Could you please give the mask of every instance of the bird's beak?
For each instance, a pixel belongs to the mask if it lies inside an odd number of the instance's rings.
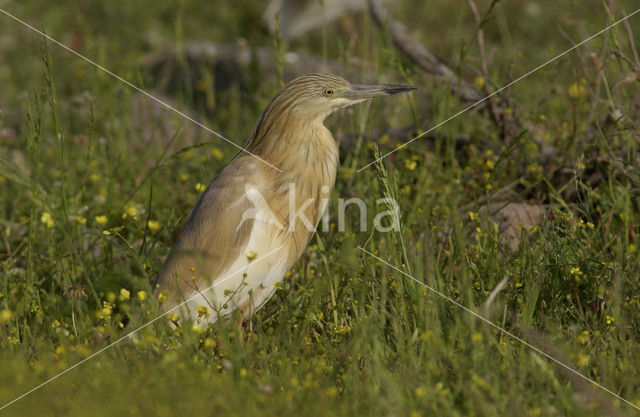
[[[340,95],[340,97],[351,100],[365,100],[377,97],[389,95],[416,90],[417,87],[402,85],[374,85],[352,84],[350,88]]]

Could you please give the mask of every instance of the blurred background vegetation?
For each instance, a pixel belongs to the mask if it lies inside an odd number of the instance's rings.
[[[335,213],[338,198],[364,197],[372,214],[382,211],[375,200],[390,195],[399,201],[402,229],[398,233],[360,232],[357,210],[348,211],[347,232],[319,232],[266,307],[239,327],[234,321],[174,328],[158,321],[3,410],[0,416],[173,415],[382,415],[386,416],[475,415],[635,415],[637,410],[531,350],[358,249],[362,247],[510,331],[640,407],[640,321],[639,202],[640,78],[638,14],[433,131],[428,130],[473,103],[461,95],[463,85],[481,98],[540,65],[639,7],[633,0],[428,2],[405,0],[382,3],[392,20],[403,25],[408,39],[437,56],[452,76],[434,76],[397,42],[397,26],[374,19],[367,5],[290,37],[291,19],[270,32],[263,20],[267,3],[243,0],[206,3],[195,1],[0,1],[0,7],[242,146],[267,102],[288,79],[305,72],[330,71],[356,82],[403,82],[421,87],[416,94],[367,103],[331,117],[327,122],[341,146],[341,166],[330,209]],[[8,17],[0,16],[0,407],[153,318],[158,310],[151,286],[164,258],[203,188],[238,150]],[[360,172],[356,170],[427,130],[426,136]],[[315,3],[328,16],[332,1]]]

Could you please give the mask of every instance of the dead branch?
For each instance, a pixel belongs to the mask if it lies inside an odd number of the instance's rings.
[[[148,69],[155,85],[166,92],[174,91],[186,87],[194,90],[194,94],[199,94],[193,85],[184,85],[185,82],[195,84],[198,80],[209,78],[214,81],[213,87],[216,93],[227,90],[233,85],[246,89],[251,87],[246,85],[251,78],[252,71],[256,71],[260,74],[275,74],[276,53],[270,48],[264,47],[252,48],[243,40],[236,43],[196,42],[185,43],[180,49],[174,46],[160,52],[150,55],[143,59],[142,66]],[[326,62],[320,57],[299,53],[289,52],[284,55],[284,75],[286,80],[302,74],[316,71],[320,68],[342,75],[349,79],[358,79],[364,82],[380,81],[393,83],[393,79],[379,78],[371,66],[364,62],[355,58],[351,59],[348,66],[343,62],[332,60]]]
[[[386,129],[376,129],[358,134],[346,132],[340,133],[335,136],[340,145],[344,149],[349,149],[353,148],[359,136],[363,136],[368,141],[374,141],[386,135],[391,138],[410,138],[416,136],[416,126],[412,124],[399,127],[393,127]],[[472,142],[477,142],[482,140],[474,138],[466,134],[459,134],[453,138],[456,149],[460,148]],[[422,137],[431,141],[439,137],[433,132],[429,132]],[[425,118],[417,124],[422,127],[427,126],[429,119]],[[429,148],[431,142],[427,142],[426,147]]]
[[[437,56],[411,37],[403,24],[392,19],[380,0],[370,0],[370,10],[375,22],[382,27],[386,27],[390,34],[393,42],[399,50],[403,52],[407,57],[417,64],[419,68],[428,74],[442,79],[448,82],[452,90],[465,102],[477,103],[488,95],[472,86],[458,76]],[[508,143],[522,130],[512,103],[508,96],[501,98],[493,97],[494,108],[491,112],[492,122],[497,126],[504,141]],[[478,108],[486,108],[487,102],[479,103]]]
[[[630,49],[631,49],[634,59],[636,68],[640,69],[640,58],[638,55],[637,49],[636,49],[631,28],[629,23],[628,20],[624,20],[623,25],[624,25],[628,40]],[[627,16],[623,10],[622,14],[624,18],[628,17]]]
[[[484,80],[483,89],[484,95],[488,97],[487,101],[489,105],[491,116],[495,125],[500,125],[500,118],[496,103],[493,97],[489,97],[490,93],[488,89],[489,78],[488,67],[484,45],[484,32],[482,28],[482,21],[476,5],[473,0],[466,0],[477,26],[477,36],[476,36],[481,62],[481,73]]]
[[[443,79],[450,83],[451,89],[459,95],[464,102],[476,102],[484,97],[483,93],[459,78],[443,61],[417,41],[412,38],[404,25],[392,19],[387,11],[383,6],[380,0],[370,0],[370,10],[375,22],[382,27],[386,26],[391,34],[392,40],[396,47],[419,66],[419,68],[429,74]]]

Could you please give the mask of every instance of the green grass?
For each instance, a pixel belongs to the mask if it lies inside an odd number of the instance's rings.
[[[258,29],[262,7],[247,1],[222,2],[214,7],[188,0],[171,2],[116,2],[87,6],[63,1],[44,5],[30,1],[1,6],[149,92],[167,97],[180,109],[200,116],[205,124],[241,145],[260,113],[281,84],[277,74],[247,69],[246,86],[217,91],[205,83],[208,107],[203,108],[192,86],[200,80],[182,79],[187,88],[163,89],[144,62],[146,55],[191,41],[235,42],[238,36],[277,52],[298,51],[346,63],[356,58],[378,74],[422,87],[415,95],[375,101],[331,117],[327,123],[335,135],[354,134],[354,145],[341,149],[341,166],[330,209],[337,211],[337,198],[364,197],[371,226],[379,197],[394,196],[400,205],[401,232],[360,232],[356,209],[350,210],[346,232],[319,233],[266,307],[241,326],[221,321],[207,328],[184,326],[176,330],[159,321],[141,330],[138,339],[121,342],[3,410],[0,416],[347,415],[414,416],[521,415],[562,416],[637,415],[635,410],[358,249],[362,247],[553,356],[640,407],[640,217],[638,157],[640,89],[633,73],[633,54],[622,25],[511,87],[509,93],[523,130],[507,144],[486,112],[470,111],[359,174],[356,169],[464,108],[447,86],[422,74],[394,48],[388,36],[364,13],[286,45]],[[151,284],[198,196],[197,184],[207,184],[238,150],[175,114],[161,109],[111,77],[0,14],[0,306],[0,407],[156,316]],[[558,54],[588,36],[638,7],[631,1],[601,2],[544,0],[537,15],[523,2],[497,2],[484,25],[492,88],[499,87]],[[474,24],[465,2],[421,2],[402,0],[392,10],[419,41],[447,60],[464,79],[474,83],[480,67]],[[542,223],[521,232],[518,246],[510,249],[482,208],[504,189],[509,201],[548,205]],[[370,136],[366,133],[409,125],[407,136]],[[487,310],[482,305],[505,277],[508,281]],[[636,28],[640,17],[634,16],[629,27]],[[491,2],[479,2],[481,14]]]

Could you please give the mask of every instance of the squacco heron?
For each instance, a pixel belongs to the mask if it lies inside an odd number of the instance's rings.
[[[178,305],[182,316],[212,322],[237,310],[245,317],[260,309],[274,293],[277,284],[302,254],[325,210],[328,196],[335,181],[338,162],[338,147],[331,133],[324,125],[325,118],[336,110],[376,97],[414,90],[415,87],[400,85],[366,85],[352,84],[340,77],[327,74],[308,74],[295,79],[281,89],[263,112],[244,148],[216,177],[205,190],[183,228],[163,267],[156,284],[156,291],[165,294],[165,311]]]

